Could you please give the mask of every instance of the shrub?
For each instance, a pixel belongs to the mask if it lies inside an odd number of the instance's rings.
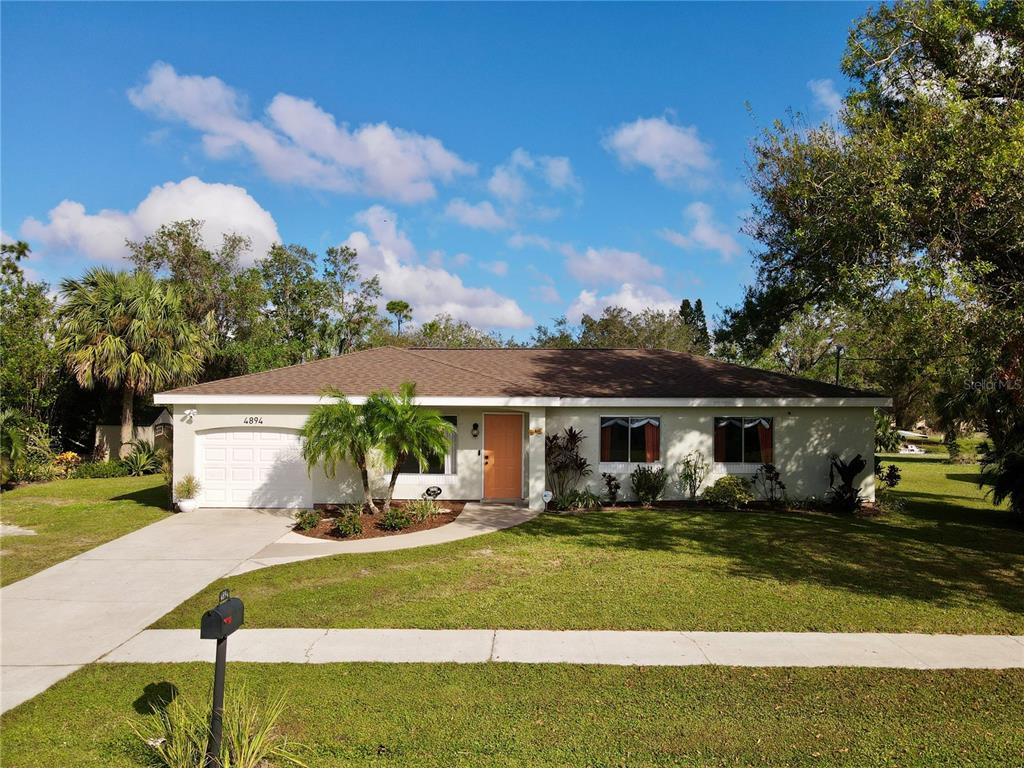
[[[856,478],[868,465],[861,455],[857,454],[851,461],[847,462],[836,455],[831,456],[829,477],[830,487],[826,496],[834,510],[846,513],[856,512],[863,505],[863,500],[854,484]],[[836,483],[837,477],[840,482]]]
[[[189,500],[197,498],[201,490],[201,485],[193,475],[187,473],[174,487],[174,497],[178,500]]]
[[[58,473],[64,477],[70,477],[74,471],[82,462],[81,457],[76,453],[72,451],[66,451],[58,454],[54,457],[53,463]]]
[[[349,506],[342,509],[339,513],[335,521],[335,532],[338,536],[345,537],[358,535],[363,532],[363,526],[361,518],[361,510],[357,507],[353,506]]]
[[[412,519],[403,507],[391,507],[388,511],[383,514],[378,524],[380,528],[390,531],[397,531],[409,527],[412,523]]]
[[[122,461],[131,476],[139,476],[153,474],[161,470],[163,459],[163,452],[156,449],[150,441],[140,440],[132,443],[132,451]]]
[[[85,462],[76,467],[73,473],[72,477],[79,479],[125,477],[129,475],[128,468],[120,461],[94,461],[90,462]]]
[[[688,495],[690,499],[695,499],[699,488],[710,472],[710,465],[702,452],[693,451],[682,459],[677,466],[676,486],[681,495]]]
[[[875,409],[875,449],[880,452],[894,453],[899,450],[902,440],[890,416],[880,409]]]
[[[581,480],[592,473],[590,463],[580,452],[584,435],[577,429],[569,427],[558,434],[548,436],[545,441],[545,457],[547,473],[554,498],[563,497],[577,488]]]
[[[637,466],[631,473],[630,477],[632,488],[640,503],[644,506],[649,506],[663,496],[666,487],[668,478],[666,470],[662,467]]]
[[[304,531],[312,530],[318,525],[322,517],[321,512],[315,509],[304,509],[295,513],[296,527]]]
[[[605,484],[606,490],[606,498],[609,505],[613,505],[617,502],[619,493],[621,488],[621,483],[617,477],[610,473],[602,473],[602,478]]]
[[[271,698],[265,705],[266,697],[252,695],[245,686],[240,686],[229,691],[225,702],[220,762],[225,768],[258,768],[276,762],[304,765],[286,739],[276,733],[275,727],[284,709],[284,697]],[[198,704],[180,695],[169,702],[161,701],[151,705],[156,718],[148,718],[140,724],[131,721],[130,725],[150,756],[148,764],[160,768],[197,768],[206,764],[205,754],[209,738],[209,710],[205,704]]]
[[[753,483],[760,493],[764,500],[773,506],[780,504],[785,499],[785,483],[781,480],[781,476],[776,467],[770,463],[765,463],[760,466],[753,476]]]
[[[874,473],[885,488],[894,488],[901,480],[901,472],[898,466],[891,464],[883,468],[880,461],[876,458]]]
[[[440,507],[435,500],[428,498],[421,499],[408,501],[403,508],[413,522],[420,523],[425,521],[440,513]]]
[[[559,510],[570,510],[574,511],[600,508],[602,504],[601,496],[589,489],[582,490],[573,490],[564,495],[555,499],[554,504],[555,508]]]
[[[702,499],[710,504],[731,509],[738,509],[743,507],[753,500],[750,483],[745,478],[734,475],[727,475],[720,478],[709,488],[705,490]]]

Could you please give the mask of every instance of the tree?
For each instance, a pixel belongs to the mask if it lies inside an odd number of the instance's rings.
[[[327,288],[317,275],[317,255],[300,245],[273,245],[265,258],[256,263],[264,282],[268,304],[264,310],[269,321],[268,335],[275,339],[273,367],[295,364],[312,358],[317,345],[322,321],[327,311],[329,296]]]
[[[101,384],[121,391],[121,456],[126,455],[133,437],[133,409],[135,396],[196,381],[211,348],[212,318],[202,325],[189,321],[176,289],[145,272],[115,272],[105,268],[92,268],[79,280],[65,279],[61,284],[62,303],[58,315],[59,324],[55,347],[80,385],[87,390]]]
[[[442,313],[421,325],[413,332],[405,337],[410,346],[434,348],[498,348],[505,345],[500,337],[476,328],[464,320],[455,320],[450,314]]]
[[[680,304],[679,315],[683,322],[690,327],[694,351],[704,355],[709,354],[711,347],[711,342],[702,301],[699,297],[692,305],[689,299],[684,299]]]
[[[535,348],[558,349],[574,348],[578,346],[573,329],[564,315],[554,319],[552,327],[537,325],[530,341],[530,346]]]
[[[357,252],[348,246],[328,248],[325,259],[324,278],[328,316],[322,324],[320,332],[320,351],[324,357],[365,347],[374,325],[378,319],[377,304],[381,294],[379,277],[375,275],[367,279],[360,279]]]
[[[426,468],[431,458],[445,454],[450,448],[450,439],[454,427],[438,411],[415,405],[416,388],[414,383],[406,382],[399,387],[398,394],[383,390],[370,394],[364,407],[367,421],[386,462],[391,468],[390,480],[383,503],[382,512],[388,513],[401,465],[410,458],[416,460],[422,469]]]
[[[412,312],[410,304],[403,300],[395,300],[387,301],[386,308],[387,312],[394,316],[396,324],[396,334],[401,335],[402,322],[412,320]]]
[[[597,319],[586,314],[581,318],[578,345],[582,347],[605,348],[625,347],[630,348],[663,349],[685,352],[694,351],[693,330],[676,312],[647,309],[635,314],[622,307],[607,307]]]
[[[54,351],[53,342],[55,314],[53,301],[49,295],[49,287],[46,283],[27,280],[19,262],[31,252],[28,243],[20,242],[0,245],[0,348],[2,355],[0,362],[0,387],[5,407],[17,409],[32,419],[47,420],[56,398],[61,372],[60,356]]]
[[[353,405],[339,389],[329,389],[324,394],[324,398],[332,398],[333,402],[323,403],[314,407],[302,429],[303,444],[302,454],[311,472],[315,466],[322,464],[327,477],[335,478],[338,463],[349,460],[359,472],[363,492],[364,502],[371,512],[377,513],[369,482],[368,457],[377,440],[367,417],[365,406]]]
[[[22,428],[23,415],[18,411],[11,408],[2,408],[0,412],[0,486],[6,487],[17,473],[22,470],[25,464],[25,443]]]

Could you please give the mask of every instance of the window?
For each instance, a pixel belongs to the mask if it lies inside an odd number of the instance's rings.
[[[421,470],[419,463],[413,458],[408,458],[400,464],[400,473],[405,474],[455,474],[455,432],[453,432],[450,439],[450,447],[447,453],[441,456],[436,455],[430,458],[425,469]],[[457,416],[446,416],[443,418],[457,428]]]
[[[622,463],[650,463],[660,460],[660,417],[601,417],[601,434],[600,461]]]
[[[721,463],[751,463],[756,464],[773,463],[773,419],[769,417],[716,417],[714,421],[714,453],[715,461]]]

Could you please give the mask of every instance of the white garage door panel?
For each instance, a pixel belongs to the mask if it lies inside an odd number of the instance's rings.
[[[268,429],[229,429],[199,433],[196,474],[202,486],[202,502],[204,506],[292,508],[312,507],[311,481],[301,454],[301,440],[295,431]]]

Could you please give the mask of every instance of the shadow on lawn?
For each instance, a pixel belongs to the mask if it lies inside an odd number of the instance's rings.
[[[908,598],[948,606],[985,602],[998,604],[1007,610],[1024,613],[1024,533],[1007,512],[962,509],[929,500],[907,501],[904,516],[871,519],[833,516],[821,513],[645,510],[593,513],[569,517],[544,516],[537,523],[509,531],[522,536],[560,535],[581,546],[686,554],[694,550],[725,559],[729,573],[751,579],[809,583],[875,596]],[[915,525],[923,520],[934,525]]]
[[[111,497],[111,501],[132,501],[140,505],[155,507],[162,509],[168,509],[168,489],[162,484]]]

